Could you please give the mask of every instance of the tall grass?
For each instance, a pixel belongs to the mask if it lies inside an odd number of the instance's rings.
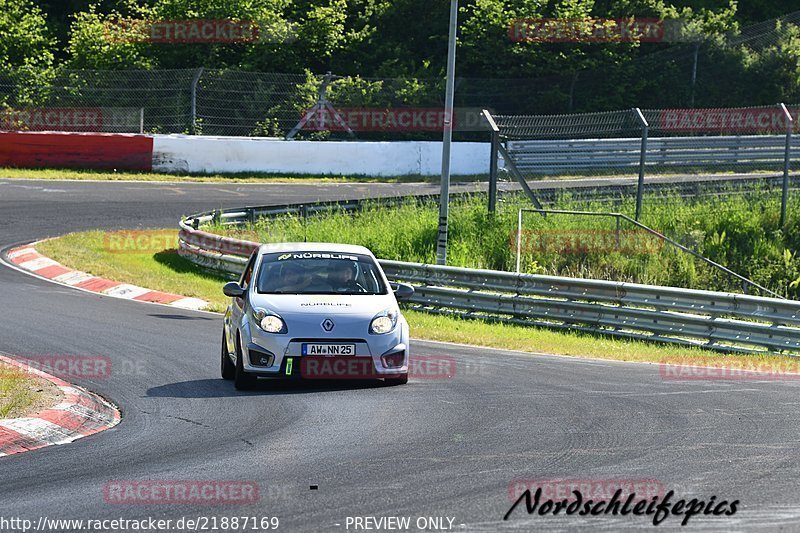
[[[675,193],[647,197],[641,222],[741,274],[779,293],[794,296],[798,289],[790,284],[800,277],[800,264],[796,252],[800,239],[800,229],[796,215],[800,215],[800,203],[792,201],[789,206],[788,225],[779,229],[780,195],[766,190],[743,194],[684,199]],[[547,215],[525,213],[521,265],[524,272],[647,283],[705,289],[740,291],[742,287],[736,280],[690,255],[643,234],[623,221],[618,247],[616,219],[576,215]],[[437,205],[410,200],[399,207],[385,208],[373,203],[356,213],[330,212],[310,216],[307,220],[289,215],[259,221],[241,228],[210,226],[209,230],[262,242],[336,242],[365,245],[380,258],[429,263],[435,260],[438,212]],[[531,206],[523,196],[506,196],[494,215],[487,212],[485,198],[478,196],[454,200],[451,205],[447,262],[452,265],[513,271],[515,265],[517,215],[519,208]],[[607,202],[577,201],[565,194],[556,203],[559,209],[634,213],[634,199],[623,199],[610,206]]]

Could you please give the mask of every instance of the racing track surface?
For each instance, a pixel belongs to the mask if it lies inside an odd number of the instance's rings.
[[[501,520],[510,505],[507,488],[513,479],[655,479],[682,497],[740,499],[740,510],[734,517],[693,518],[688,529],[752,530],[757,523],[767,530],[800,528],[800,507],[794,492],[800,472],[798,382],[664,381],[655,365],[629,364],[532,355],[423,342],[412,344],[415,356],[451,356],[458,361],[453,379],[414,379],[405,387],[336,384],[299,386],[268,384],[253,392],[239,393],[218,377],[219,316],[107,298],[55,285],[4,267],[0,267],[0,351],[15,354],[108,355],[116,369],[109,378],[76,382],[110,398],[122,408],[123,420],[116,428],[71,444],[0,459],[0,517],[47,518],[178,518],[182,516],[279,516],[282,531],[343,531],[346,516],[452,516],[463,531],[599,528],[640,530],[653,527],[648,517],[596,518],[526,516],[519,508],[508,523]],[[188,185],[0,181],[0,247],[72,231],[92,228],[172,227],[180,215],[211,208],[436,190],[417,185],[390,188],[347,185]],[[102,492],[107,481],[131,479],[172,480],[202,479],[251,480],[260,484],[261,502],[251,506],[201,505],[158,506],[106,504]],[[678,519],[669,518],[657,530],[677,528]]]

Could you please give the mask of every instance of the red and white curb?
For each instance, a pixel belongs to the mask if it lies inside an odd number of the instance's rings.
[[[65,444],[116,426],[120,421],[120,413],[112,404],[80,387],[72,385],[58,378],[26,365],[11,358],[0,355],[0,362],[6,363],[23,371],[49,381],[57,386],[65,397],[62,402],[33,416],[13,419],[0,419],[0,457],[38,449],[49,446]]]
[[[208,306],[208,302],[198,298],[194,298],[152,290],[132,285],[101,278],[66,267],[57,262],[38,253],[33,246],[27,245],[10,250],[7,255],[8,260],[18,267],[55,282],[88,291],[124,299],[163,304],[190,310],[203,310]]]

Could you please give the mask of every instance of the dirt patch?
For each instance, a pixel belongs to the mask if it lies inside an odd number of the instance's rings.
[[[34,415],[59,403],[64,398],[63,394],[57,386],[49,381],[2,362],[0,362],[0,419],[7,418],[15,418]]]

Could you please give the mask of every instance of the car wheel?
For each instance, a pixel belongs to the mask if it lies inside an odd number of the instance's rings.
[[[404,385],[408,383],[408,372],[397,377],[389,378],[385,378],[386,384],[391,385]]]
[[[221,351],[221,377],[226,380],[232,380],[235,376],[236,369],[229,356],[227,345],[227,341],[224,329],[223,328]]]
[[[236,347],[236,360],[234,380],[234,385],[237,390],[249,390],[254,386],[257,380],[257,377],[244,371],[243,364],[243,354],[241,346],[241,342],[237,338]]]

